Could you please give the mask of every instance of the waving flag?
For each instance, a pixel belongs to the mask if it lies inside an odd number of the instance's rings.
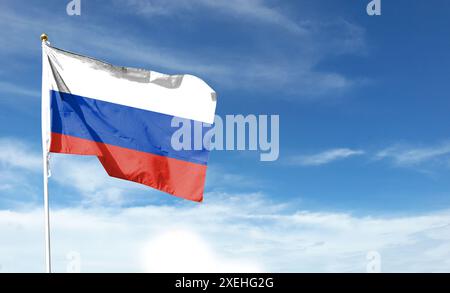
[[[216,104],[216,94],[203,80],[191,75],[168,75],[146,70],[114,66],[107,63],[52,47],[45,41],[43,47],[43,98],[42,103],[44,147],[48,152],[97,156],[108,174],[115,177],[140,183],[179,197],[195,201],[201,201],[203,196],[208,156],[208,150],[174,150],[171,145],[172,134],[178,130],[170,125],[174,117],[182,118],[185,123],[203,122],[213,124]]]

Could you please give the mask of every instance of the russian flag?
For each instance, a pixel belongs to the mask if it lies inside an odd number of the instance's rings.
[[[57,49],[44,42],[43,51],[42,127],[44,147],[48,152],[97,156],[100,162],[110,176],[140,183],[179,197],[195,201],[202,201],[209,153],[205,147],[199,150],[173,150],[171,143],[172,135],[177,129],[172,126],[172,119],[177,117],[188,123],[200,122],[213,124],[216,105],[216,93],[203,80],[191,75],[167,75],[152,71],[114,66],[92,58]]]

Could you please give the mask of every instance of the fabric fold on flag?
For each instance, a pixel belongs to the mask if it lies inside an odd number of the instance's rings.
[[[48,149],[51,153],[59,153],[97,156],[106,171],[110,176],[143,184],[173,195],[193,201],[202,201],[203,197],[209,151],[204,147],[199,150],[173,150],[170,140],[177,129],[171,126],[174,118],[182,119],[184,123],[213,123],[216,105],[216,93],[203,80],[191,75],[167,75],[152,71],[116,66],[88,57],[72,53],[43,44],[43,70],[48,88],[43,88],[43,120],[48,120],[47,125],[43,122],[43,135],[49,135],[42,140],[49,142]]]

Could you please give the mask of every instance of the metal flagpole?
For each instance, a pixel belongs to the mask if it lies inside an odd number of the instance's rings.
[[[47,273],[51,273],[51,266],[50,233],[50,222],[49,207],[48,184],[48,155],[45,151],[43,157],[44,164],[43,168],[44,176],[44,206],[45,228],[45,247],[46,267],[46,271]]]
[[[48,121],[46,116],[47,110],[43,110],[47,107],[46,102],[49,99],[44,99],[45,95],[49,95],[47,88],[48,85],[47,76],[48,73],[45,66],[46,66],[47,59],[44,49],[42,52],[43,56],[43,74],[42,79],[43,83],[42,88],[42,98],[43,102],[42,106],[43,108],[42,115],[41,120],[42,118],[43,148],[43,176],[44,206],[45,228],[45,256],[46,272],[51,274],[51,257],[50,234],[50,228],[49,199],[48,188],[49,162],[48,143],[47,139],[44,134],[46,132],[48,125]],[[48,40],[48,36],[42,33],[41,38],[42,45],[44,46]]]

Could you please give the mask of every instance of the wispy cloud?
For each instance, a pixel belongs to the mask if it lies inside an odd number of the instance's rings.
[[[338,160],[342,160],[347,158],[364,154],[365,152],[361,150],[356,150],[345,148],[339,148],[337,149],[331,149],[320,153],[309,155],[303,155],[291,157],[289,160],[291,165],[310,166],[318,166],[328,164]]]
[[[261,50],[255,47],[247,57],[240,52],[226,52],[216,51],[221,55],[219,59],[226,62],[220,64],[214,61],[218,58],[209,53],[203,54],[203,64],[211,64],[218,68],[221,74],[211,77],[217,81],[228,86],[234,86],[239,85],[240,88],[249,88],[254,91],[258,91],[263,83],[265,90],[272,88],[281,89],[283,93],[299,97],[313,99],[332,93],[336,95],[354,87],[366,83],[366,78],[357,78],[353,79],[337,72],[329,72],[317,70],[317,65],[327,57],[345,54],[365,54],[366,50],[365,32],[363,28],[357,25],[341,19],[320,21],[310,19],[304,15],[300,20],[294,19],[281,9],[282,2],[271,3],[261,0],[240,1],[236,0],[228,1],[201,0],[191,1],[179,0],[170,2],[157,0],[140,1],[130,0],[126,3],[137,14],[172,17],[176,14],[180,17],[189,17],[190,13],[198,13],[199,8],[207,9],[208,14],[232,16],[239,22],[253,21],[262,24],[273,25],[284,29],[289,33],[297,33],[286,47],[295,49],[295,58],[291,52],[286,52],[278,47],[274,50]],[[266,44],[267,48],[271,48],[271,44]],[[177,56],[177,52],[173,52],[172,56]]]
[[[16,85],[16,84],[9,82],[0,81],[0,94],[11,94],[28,97],[39,97],[40,95],[40,91],[38,90],[34,90]]]
[[[256,46],[261,40],[252,41],[253,35],[242,38],[248,40],[249,50],[224,50],[222,46],[206,48],[201,42],[186,51],[181,48],[163,45],[157,40],[150,37],[142,38],[142,34],[131,29],[127,30],[126,38],[118,38],[114,35],[118,29],[114,23],[103,23],[101,19],[77,22],[75,26],[68,16],[48,16],[45,9],[34,11],[33,16],[28,15],[28,10],[19,9],[15,10],[7,9],[0,11],[0,23],[4,28],[0,34],[0,38],[12,40],[7,48],[0,48],[0,57],[7,62],[10,55],[29,54],[32,47],[36,58],[39,52],[35,40],[44,30],[51,34],[51,41],[57,46],[62,46],[66,49],[88,54],[99,58],[129,63],[174,73],[194,73],[222,87],[259,92],[273,91],[288,99],[315,99],[333,92],[333,97],[360,84],[363,79],[349,77],[339,72],[320,70],[316,68],[326,58],[342,54],[360,54],[365,46],[365,33],[363,28],[343,20],[328,20],[324,22],[305,20],[298,21],[284,15],[280,9],[263,1],[215,1],[201,0],[194,3],[190,1],[182,1],[176,4],[165,1],[132,1],[128,4],[135,8],[135,13],[165,13],[172,10],[191,9],[196,13],[199,6],[213,11],[235,15],[238,22],[251,19],[287,28],[289,32],[302,30],[307,26],[308,33],[298,35],[283,47],[273,45],[272,41],[264,41],[265,46]],[[17,90],[23,86],[16,85]],[[14,67],[21,66],[15,63]]]
[[[421,167],[426,166],[430,167],[435,166],[442,166],[446,167],[450,166],[450,142],[443,142],[438,144],[425,146],[415,146],[412,144],[398,144],[376,151],[369,151],[345,148],[339,148],[327,150],[316,154],[306,155],[300,155],[290,156],[288,164],[290,165],[307,166],[319,166],[356,156],[367,154],[368,159],[377,161],[386,160],[399,167]]]
[[[129,7],[133,9],[136,13],[153,16],[170,16],[182,14],[186,14],[186,12],[194,12],[200,8],[208,9],[212,13],[230,15],[237,19],[240,18],[249,21],[255,21],[272,25],[275,25],[294,33],[308,33],[307,24],[301,25],[290,17],[280,11],[280,9],[274,5],[270,6],[267,1],[259,0],[250,0],[246,1],[236,0],[178,0],[174,1],[152,0],[127,0],[126,2]]]
[[[438,145],[421,147],[417,147],[406,145],[398,145],[387,148],[377,153],[376,156],[377,159],[388,159],[392,160],[395,165],[400,166],[416,166],[420,164],[434,162],[440,162],[445,161],[447,166],[450,159],[450,143],[446,142]]]

